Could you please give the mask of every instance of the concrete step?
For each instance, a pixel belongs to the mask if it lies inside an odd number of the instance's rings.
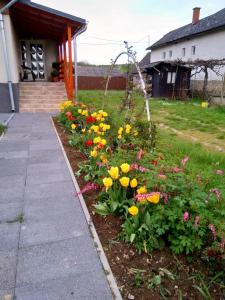
[[[20,112],[50,112],[54,111],[59,110],[59,104],[67,99],[67,96],[65,88],[65,84],[62,82],[53,83],[51,82],[22,82],[19,87],[20,91]]]

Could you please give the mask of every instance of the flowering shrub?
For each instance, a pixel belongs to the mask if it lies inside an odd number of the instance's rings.
[[[78,147],[87,156],[87,161],[80,165],[80,169],[77,174],[85,173],[85,179],[88,183],[88,189],[100,187],[99,201],[95,206],[96,212],[104,216],[111,213],[120,215],[123,220],[121,238],[128,242],[134,243],[138,250],[147,252],[167,246],[175,253],[192,253],[198,251],[213,249],[224,253],[225,233],[225,226],[224,219],[225,215],[224,204],[224,199],[218,187],[209,188],[199,180],[194,181],[190,179],[186,167],[190,159],[186,155],[178,165],[168,166],[163,155],[155,152],[156,128],[152,123],[150,127],[142,121],[135,121],[131,124],[114,124],[107,112],[102,110],[93,111],[83,104],[76,104],[66,101],[61,107],[61,112],[58,119],[70,133],[70,145]],[[223,176],[224,170],[217,170],[216,174]]]

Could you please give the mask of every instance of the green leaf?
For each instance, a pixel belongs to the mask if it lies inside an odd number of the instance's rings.
[[[132,233],[130,237],[130,242],[132,243],[134,241],[136,234],[134,233]]]

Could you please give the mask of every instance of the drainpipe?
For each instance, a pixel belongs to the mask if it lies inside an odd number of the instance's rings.
[[[15,104],[13,91],[12,84],[11,73],[10,66],[10,62],[8,53],[7,48],[7,42],[5,32],[5,30],[3,16],[4,11],[5,11],[9,8],[16,2],[19,0],[12,0],[6,5],[2,8],[0,10],[0,27],[2,39],[3,47],[4,58],[7,76],[9,93],[11,104],[11,109],[13,113],[15,110]]]
[[[85,24],[85,25],[81,27],[79,31],[76,33],[75,33],[73,41],[74,45],[74,67],[75,75],[74,79],[75,89],[75,98],[77,102],[78,86],[78,81],[77,64],[77,38],[79,35],[87,30],[87,24]]]

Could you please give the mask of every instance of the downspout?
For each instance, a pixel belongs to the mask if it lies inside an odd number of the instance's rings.
[[[76,101],[77,101],[78,89],[78,80],[77,63],[77,37],[81,34],[87,30],[87,24],[86,24],[79,29],[77,33],[75,33],[73,41],[74,45],[74,70],[75,74],[74,81],[75,87],[75,91],[74,93]]]
[[[11,109],[13,113],[15,110],[15,104],[13,90],[12,83],[10,66],[10,62],[8,53],[7,48],[7,42],[5,32],[5,30],[3,16],[4,11],[5,11],[9,8],[16,2],[19,0],[12,0],[6,5],[2,8],[0,10],[0,27],[2,39],[3,46],[4,60],[6,69],[8,84],[9,93],[11,104]]]

